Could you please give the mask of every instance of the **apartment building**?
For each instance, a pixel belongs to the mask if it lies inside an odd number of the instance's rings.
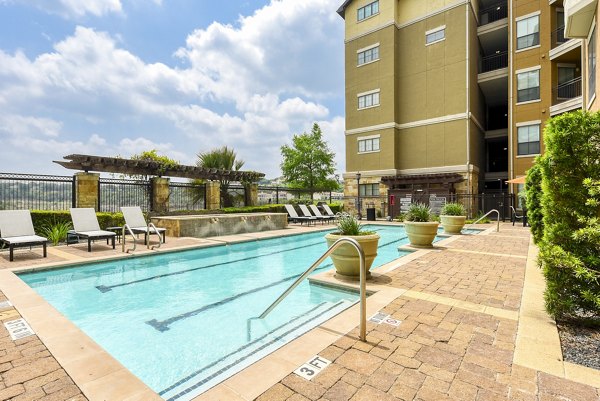
[[[382,207],[382,198],[387,200],[392,216],[400,212],[401,198],[428,202],[429,198],[464,193],[519,192],[520,186],[505,181],[524,175],[538,153],[543,152],[543,130],[545,120],[554,115],[584,107],[582,93],[582,39],[564,36],[564,12],[562,0],[346,0],[337,11],[345,20],[346,124],[346,171],[344,175],[346,207],[352,210],[356,205],[355,199],[360,194],[362,208],[372,202],[377,209]]]

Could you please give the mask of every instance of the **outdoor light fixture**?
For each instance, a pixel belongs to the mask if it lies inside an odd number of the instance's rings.
[[[358,211],[357,213],[359,221],[361,219],[362,219],[361,213],[360,196],[360,185],[361,173],[359,172],[356,173],[357,187],[357,206]]]

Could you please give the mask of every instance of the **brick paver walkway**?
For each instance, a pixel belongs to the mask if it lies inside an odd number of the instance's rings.
[[[468,400],[562,400],[600,400],[600,389],[514,364],[513,360],[518,324],[517,318],[503,318],[458,307],[403,295],[387,306],[383,311],[402,322],[399,327],[382,324],[367,323],[367,344],[359,341],[356,329],[318,354],[334,362],[310,382],[292,373],[260,396],[257,401],[299,401],[314,400],[325,401]],[[529,243],[529,230],[504,224],[500,233],[460,238],[441,251],[433,251],[375,280],[377,283],[441,296],[445,299],[464,301],[514,311],[519,310]]]

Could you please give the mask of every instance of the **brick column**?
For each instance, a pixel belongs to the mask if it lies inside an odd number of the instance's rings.
[[[206,184],[205,205],[207,210],[215,210],[220,208],[220,181],[207,181]]]
[[[76,186],[76,201],[75,203],[77,208],[93,208],[98,212],[98,196],[99,180],[100,174],[94,173],[80,172],[75,174]]]
[[[161,177],[151,177],[152,193],[152,204],[153,212],[164,213],[169,212],[169,185],[170,179]]]
[[[250,183],[252,184],[247,184],[245,185],[246,197],[246,203],[248,203],[244,206],[257,206],[258,204],[258,184],[256,183]]]

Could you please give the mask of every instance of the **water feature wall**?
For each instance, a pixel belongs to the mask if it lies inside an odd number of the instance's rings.
[[[271,230],[287,228],[287,214],[283,213],[252,213],[250,214],[225,214],[203,215],[171,216],[166,216],[154,217],[150,220],[158,227],[163,227],[167,229],[167,236],[182,237],[194,237],[198,238],[227,235],[239,234]]]

